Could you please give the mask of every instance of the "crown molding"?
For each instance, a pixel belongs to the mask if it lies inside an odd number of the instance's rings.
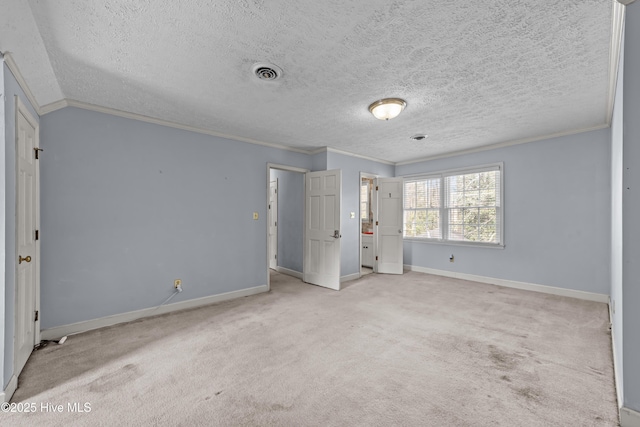
[[[193,132],[287,151],[310,155],[326,152],[332,152],[388,165],[399,166],[469,154],[554,138],[587,132],[606,128],[610,126],[615,99],[615,92],[625,10],[620,3],[631,4],[634,0],[626,2],[619,0],[613,3],[609,82],[609,97],[608,101],[606,123],[593,127],[573,130],[524,139],[510,141],[437,155],[397,162],[393,162],[329,147],[323,147],[319,149],[303,149],[222,133],[207,129],[191,126],[130,112],[69,99],[63,99],[45,105],[41,107],[37,102],[26,81],[22,75],[10,52],[1,52],[4,62],[10,70],[39,117],[66,107],[74,107],[130,119]]]
[[[529,138],[503,142],[484,146],[437,155],[425,157],[418,159],[398,162],[394,165],[400,166],[441,159],[485,151],[533,142],[577,134],[598,130],[610,127],[610,124],[607,123],[593,127],[573,130]]]
[[[351,153],[347,151],[337,149],[330,147],[326,147],[326,151],[349,156],[379,163],[395,166],[397,163],[380,159],[373,157],[362,155]]]
[[[356,154],[328,147],[323,147],[319,149],[309,150],[256,140],[218,132],[211,130],[186,125],[138,114],[70,99],[63,99],[39,108],[40,115],[44,115],[66,107],[73,107],[102,113],[144,122],[151,123],[174,128],[243,142],[310,155],[317,154],[323,152],[332,152],[384,164],[393,165],[396,163],[368,156]]]
[[[13,58],[10,52],[4,52],[4,61],[13,75],[21,89],[22,89],[31,105],[34,109],[39,117],[41,114],[41,110],[39,105],[22,74],[21,73],[17,64]]]
[[[159,125],[187,131],[248,143],[258,145],[305,154],[309,154],[310,151],[278,144],[222,133],[211,130],[187,125],[130,112],[69,99],[64,99],[47,105],[47,113],[49,113],[65,107],[73,107],[86,110],[98,112],[115,116]]]
[[[26,82],[10,52],[2,52],[2,57],[19,85],[39,117],[66,107],[72,107],[99,112],[112,115],[174,128],[223,138],[248,143],[305,154],[310,154],[310,151],[273,143],[256,140],[249,138],[245,138],[201,128],[176,123],[139,114],[96,105],[66,98],[45,105],[41,107]]]
[[[312,150],[308,153],[311,155],[319,154],[323,152],[327,152],[328,151],[328,147],[325,146],[314,150]]]
[[[394,166],[400,166],[468,154],[485,151],[554,138],[593,131],[609,127],[610,122],[598,126],[545,135],[536,137],[510,141],[437,155],[399,162],[393,162],[329,147],[323,147],[313,150],[308,150],[236,136],[205,129],[180,124],[151,117],[69,99],[64,99],[38,108],[42,115],[67,107],[74,107],[140,121],[222,138],[294,152],[310,155],[318,154],[324,152],[329,152]]]
[[[379,163],[395,166],[397,163],[380,159],[373,157],[357,154],[342,150],[337,149],[330,147],[326,146],[318,149],[312,150],[307,153],[313,155],[325,152],[330,152],[334,153],[362,159]]]
[[[49,113],[66,107],[69,106],[68,101],[65,99],[61,99],[63,100],[56,101],[52,103],[47,104],[41,107],[40,106],[41,115],[45,115]]]

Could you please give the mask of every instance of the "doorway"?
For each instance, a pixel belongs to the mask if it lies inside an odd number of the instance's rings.
[[[360,276],[372,273],[397,274],[403,274],[403,178],[382,178],[375,175],[361,172],[360,177]]]
[[[342,182],[342,170],[332,170],[311,172],[305,169],[267,163],[267,209],[269,209],[269,201],[273,199],[271,195],[272,182],[277,180],[277,202],[278,206],[277,219],[277,243],[273,249],[269,237],[269,225],[265,227],[267,238],[267,284],[270,290],[270,269],[272,258],[276,260],[274,270],[303,280],[304,282],[340,291],[340,278],[341,232],[340,225]],[[272,256],[272,252],[277,253],[277,258]]]
[[[372,201],[374,184],[377,175],[361,172],[360,175],[360,208],[359,212],[360,222],[360,277],[368,274],[373,273],[375,255],[374,254],[374,220],[373,205]]]
[[[303,278],[303,244],[304,222],[304,188],[305,174],[309,170],[295,167],[268,163],[267,168],[267,264],[267,283],[270,289],[270,270],[289,275],[301,279]]]

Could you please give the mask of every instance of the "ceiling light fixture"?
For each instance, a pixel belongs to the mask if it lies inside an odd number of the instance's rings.
[[[384,120],[389,120],[398,116],[403,110],[407,104],[403,99],[397,98],[387,98],[376,101],[369,106],[369,110],[377,119]]]

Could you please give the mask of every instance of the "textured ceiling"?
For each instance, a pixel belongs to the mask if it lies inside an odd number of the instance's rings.
[[[608,125],[612,0],[496,0],[448,1],[405,0],[329,1],[192,0],[188,2],[161,0],[72,1],[2,0],[0,50],[11,52],[40,106],[63,99],[79,101],[252,140],[311,150],[324,146],[395,162],[441,155],[491,145]],[[409,105],[398,118],[385,122],[374,119],[367,109],[369,103],[384,97],[403,97]],[[258,81],[250,72],[255,62],[272,62],[283,69],[283,76],[275,82]],[[419,132],[430,136],[421,142],[408,139]]]

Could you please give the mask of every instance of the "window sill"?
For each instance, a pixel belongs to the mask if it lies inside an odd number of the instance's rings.
[[[470,242],[442,240],[434,239],[418,238],[404,237],[403,241],[407,242],[416,243],[422,243],[442,245],[455,246],[465,246],[486,248],[495,249],[504,249],[506,245],[502,244],[496,244],[476,242]]]

